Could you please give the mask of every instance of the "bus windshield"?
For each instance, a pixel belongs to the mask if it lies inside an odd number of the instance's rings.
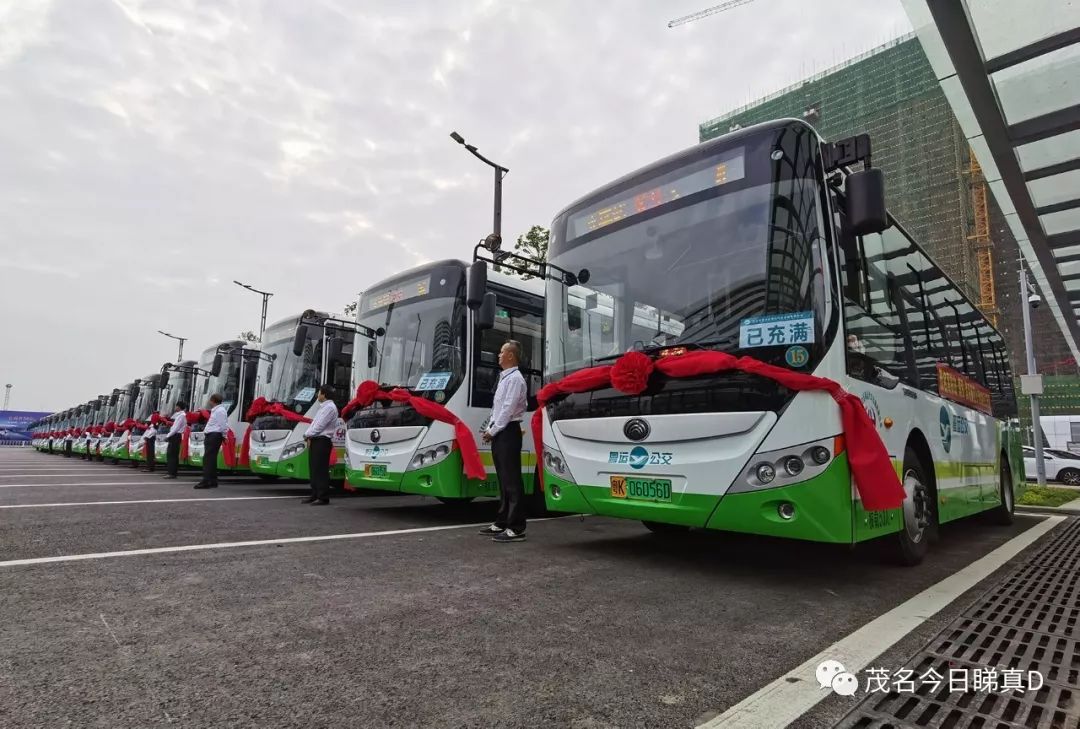
[[[794,124],[737,139],[720,148],[712,144],[603,190],[560,216],[553,225],[549,260],[556,269],[574,274],[578,281],[550,278],[546,295],[548,346],[546,374],[555,378],[630,351],[686,345],[743,353],[783,366],[787,349],[798,344],[805,352],[796,366],[809,369],[823,353],[824,296],[818,240],[822,234],[821,193],[817,137],[807,126]]]
[[[188,401],[191,395],[191,386],[194,375],[189,366],[179,370],[170,370],[168,382],[165,388],[160,391],[158,399],[159,412],[167,417],[171,417],[177,402],[181,400]],[[187,401],[187,409],[194,409],[198,405]]]
[[[437,392],[448,398],[464,378],[464,356],[465,312],[462,269],[449,268],[425,272],[409,282],[367,292],[361,297],[359,323],[373,329],[384,328],[385,334],[372,340],[362,340],[358,358],[358,380],[373,380],[391,387],[408,387],[418,395],[433,398]],[[412,295],[401,293],[412,290]]]
[[[157,393],[158,389],[155,385],[149,384],[144,381],[136,398],[134,409],[133,418],[141,422],[147,421],[150,417],[157,399]]]
[[[314,402],[322,368],[323,328],[310,324],[306,326],[307,336],[301,356],[293,354],[293,344],[297,323],[293,320],[267,329],[265,335],[266,345],[264,349],[274,359],[265,369],[262,379],[264,396],[269,400],[283,403],[299,412],[304,411]]]
[[[218,376],[201,376],[197,396],[198,403],[200,407],[204,405],[211,394],[217,393],[222,396],[222,404],[231,415],[238,403],[241,364],[240,353],[223,352],[222,357],[222,366]],[[206,371],[211,371],[217,348],[205,350],[199,364],[199,368]]]

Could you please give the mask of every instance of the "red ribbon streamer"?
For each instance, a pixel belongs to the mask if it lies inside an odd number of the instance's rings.
[[[230,427],[224,432],[223,443],[223,459],[226,466],[230,468],[235,468],[236,464],[236,442],[235,435]]]
[[[789,370],[746,356],[737,358],[727,353],[694,349],[683,354],[664,357],[654,361],[642,352],[627,352],[611,366],[601,366],[580,370],[542,388],[537,395],[538,407],[532,417],[531,426],[537,453],[542,456],[543,409],[552,400],[566,394],[592,391],[611,386],[628,395],[639,395],[645,388],[652,372],[657,371],[671,378],[686,378],[736,370],[768,378],[792,390],[828,392],[839,406],[848,452],[849,463],[864,509],[871,511],[899,508],[906,496],[888,453],[874,424],[869,418],[859,398],[847,392],[835,381]]]
[[[454,426],[456,440],[461,451],[465,473],[469,479],[482,480],[487,475],[480,457],[474,435],[468,426],[444,406],[421,397],[414,396],[405,389],[397,388],[388,393],[380,389],[378,383],[368,380],[359,384],[355,397],[340,412],[344,419],[355,409],[367,407],[377,400],[388,400],[407,404],[422,416]]]
[[[262,396],[254,399],[244,419],[249,423],[253,423],[255,418],[266,414],[279,416],[291,422],[312,423],[311,419],[294,412],[285,407],[282,403],[268,401]],[[250,466],[250,443],[253,429],[250,424],[245,433],[240,450],[239,462],[243,466]],[[332,455],[331,464],[334,460]]]

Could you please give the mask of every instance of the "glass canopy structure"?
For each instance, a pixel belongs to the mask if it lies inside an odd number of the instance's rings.
[[[1080,362],[1080,173],[1080,0],[901,0],[921,44],[1014,235],[1038,287],[1068,343],[1075,361]]]

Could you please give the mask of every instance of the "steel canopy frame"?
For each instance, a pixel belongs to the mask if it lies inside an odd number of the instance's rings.
[[[1024,174],[1014,148],[1020,145],[1048,138],[1080,128],[1080,105],[1071,106],[1011,125],[1007,123],[990,77],[991,73],[1041,56],[1080,41],[1080,29],[1071,29],[1043,39],[988,61],[984,59],[966,4],[963,0],[926,0],[926,4],[952,62],[955,74],[963,89],[1020,221],[1039,262],[1050,291],[1043,293],[1053,296],[1066,326],[1070,346],[1075,355],[1080,337],[1080,328],[1074,308],[1079,294],[1065,289],[1054,250],[1080,243],[1080,231],[1070,231],[1049,236],[1044,231],[1026,181],[1080,168],[1080,159],[1069,160]],[[1080,201],[1069,201],[1060,210],[1080,206]]]

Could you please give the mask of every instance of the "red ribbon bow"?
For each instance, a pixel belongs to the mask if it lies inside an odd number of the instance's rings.
[[[342,409],[341,414],[345,419],[353,410],[370,406],[376,400],[406,403],[421,415],[453,426],[457,443],[461,451],[465,474],[470,479],[481,480],[487,477],[474,436],[468,425],[441,404],[413,395],[403,388],[397,388],[389,392],[382,391],[377,382],[366,380],[358,386],[355,397]]]
[[[871,511],[899,508],[906,496],[883,441],[858,397],[847,392],[833,380],[796,372],[745,356],[737,358],[727,353],[704,350],[694,350],[654,360],[641,352],[633,351],[623,355],[612,366],[601,366],[580,370],[542,388],[537,395],[538,407],[532,417],[531,426],[538,456],[543,457],[543,409],[548,403],[561,395],[593,391],[610,386],[628,395],[638,395],[645,389],[652,372],[657,371],[671,378],[686,378],[734,370],[765,377],[795,391],[827,391],[839,406],[848,452],[849,463],[864,509]]]

